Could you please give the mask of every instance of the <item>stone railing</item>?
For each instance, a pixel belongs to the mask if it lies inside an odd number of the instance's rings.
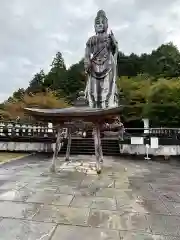
[[[148,154],[154,156],[162,156],[166,157],[175,156],[179,156],[180,154],[180,129],[178,128],[151,128],[145,129],[141,128],[137,129],[129,128],[130,129],[125,129],[124,136],[123,140],[119,140],[120,152],[121,154],[134,155],[145,155],[147,160],[148,158]]]
[[[126,137],[127,136],[142,136],[140,135],[152,136],[162,138],[173,138],[180,139],[180,128],[125,128]]]
[[[25,137],[45,137],[56,134],[54,129],[49,129],[48,126],[43,125],[39,125],[35,124],[34,125],[30,124],[24,124],[7,122],[1,122],[0,125],[0,139],[7,138],[15,138],[20,137],[18,138]]]
[[[12,141],[12,139],[17,139],[15,140],[19,141],[27,139],[33,141],[33,140],[37,141],[38,139],[41,141],[55,141],[56,136],[57,134],[56,129],[51,126],[40,124],[17,123],[11,122],[0,122],[0,141],[4,141],[4,140],[8,141]],[[64,132],[66,132],[66,129],[64,129]]]
[[[24,140],[26,139],[33,142],[33,138],[36,141],[40,141],[44,142],[49,140],[50,142],[55,141],[57,133],[56,130],[51,124],[47,125],[39,124],[35,124],[8,122],[0,122],[0,141],[13,141],[11,140],[15,139],[18,141]],[[150,128],[146,129],[142,128],[125,128],[124,135],[124,141],[126,141],[132,137],[133,136],[143,136],[147,139],[151,137],[157,137],[163,141],[165,141],[172,142],[174,145],[175,140],[178,144],[180,141],[180,128]],[[81,134],[77,133],[78,131],[76,133],[72,133],[74,137],[79,136],[81,136]],[[65,127],[62,131],[66,134],[67,130]],[[86,136],[90,138],[90,135]],[[118,139],[118,134],[117,137]]]
[[[57,133],[55,127],[54,129],[52,125],[35,124],[7,122],[0,122],[0,151],[27,152],[51,152],[54,150]],[[62,129],[64,130],[64,137],[66,137],[66,129]]]
[[[51,125],[35,124],[4,122],[0,122],[0,151],[8,151],[43,152],[52,152],[54,148],[57,134],[55,128]],[[146,129],[142,128],[125,128],[122,140],[119,137],[117,133],[116,138],[119,139],[120,154],[134,154],[138,155],[146,153],[146,145],[149,145],[149,153],[153,155],[180,155],[180,129],[176,128],[150,128]],[[66,138],[68,129],[64,128],[64,138]],[[157,142],[153,148],[152,144],[152,138],[157,138],[153,140],[153,141]],[[79,133],[75,135],[73,133],[73,137],[82,137]],[[86,137],[91,138],[91,133]],[[63,140],[62,144],[65,142]]]
[[[17,136],[22,136],[20,135],[27,136],[43,136],[49,133],[56,134],[56,130],[51,125],[26,123],[6,122],[0,122],[0,136],[12,135],[13,134]],[[146,129],[142,128],[125,128],[125,132],[129,135],[139,135],[144,133],[144,131],[149,134],[151,135],[163,137],[169,137],[180,136],[180,128],[150,128]]]

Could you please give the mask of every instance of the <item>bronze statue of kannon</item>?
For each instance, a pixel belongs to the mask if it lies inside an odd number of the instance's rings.
[[[117,62],[118,48],[118,44],[112,32],[112,31],[108,34],[107,29],[108,31],[108,20],[104,11],[100,10],[97,14],[94,25],[95,29],[96,35],[90,37],[86,44],[85,57],[84,61],[85,71],[87,75],[87,83],[85,93],[85,95],[90,107],[95,108],[109,108],[118,106],[117,93],[116,83],[117,73]]]

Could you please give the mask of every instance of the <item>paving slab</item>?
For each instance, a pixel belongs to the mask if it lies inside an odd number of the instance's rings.
[[[92,196],[85,196],[75,195],[70,205],[71,207],[80,208],[83,206],[85,208],[90,208],[92,205],[92,201],[93,203],[94,197]]]
[[[133,192],[134,192],[138,195],[138,199],[143,200],[148,200],[155,201],[159,200],[159,199],[161,195],[161,193],[160,192],[145,188],[141,187],[143,188],[136,189],[132,188]]]
[[[115,188],[118,189],[118,188],[121,189],[129,189],[130,187],[130,183],[128,179],[116,179],[115,182]]]
[[[19,190],[13,190],[11,189],[7,190],[3,189],[5,190],[0,190],[0,201],[18,201],[23,202],[27,200],[33,193],[32,191],[28,191],[25,189],[17,191]]]
[[[0,168],[0,175],[9,175],[14,176],[12,175],[17,173],[16,170],[15,168],[15,170],[11,169],[7,169],[6,167],[2,167],[5,165],[1,165]]]
[[[120,197],[125,193],[123,192],[128,192],[128,190],[131,192],[132,192],[131,190],[127,189],[123,189],[109,188],[99,188],[101,189],[97,189],[96,196],[103,197],[113,197],[111,198],[116,197]]]
[[[119,210],[123,210],[129,212],[149,213],[152,213],[168,215],[170,212],[166,206],[162,201],[158,200],[154,201],[150,200],[132,200],[128,202],[129,201],[124,201],[124,202],[118,199],[117,200],[117,209]]]
[[[56,193],[67,194],[81,194],[80,190],[78,189],[76,185],[69,185],[67,184],[69,183],[65,184],[62,182],[63,183],[59,186],[58,187],[56,191]]]
[[[98,227],[107,229],[126,230],[134,230],[142,232],[150,232],[150,229],[148,223],[144,214],[136,213],[128,212],[130,213],[124,212],[122,213],[117,211],[97,210],[92,209],[94,210],[91,210],[90,215],[88,221],[88,225],[92,227]]]
[[[79,239],[94,240],[96,239],[101,240],[120,240],[118,231],[109,230],[103,229],[90,228],[73,226],[64,226],[60,225],[62,226],[58,226],[56,231],[52,239],[53,240],[57,240],[61,239],[66,240],[81,240]]]
[[[8,181],[14,177],[13,175],[4,174],[0,174],[0,184],[1,186],[1,181],[7,181],[8,179]],[[2,173],[2,172],[1,171],[1,173]]]
[[[5,202],[0,202],[0,217],[13,218],[18,218],[31,219],[39,210],[42,206],[43,205],[37,204],[32,204],[12,202],[8,201],[7,202],[3,201]]]
[[[64,205],[69,206],[73,198],[73,195],[62,194],[58,194],[51,191],[47,191],[47,190],[45,191],[38,191],[36,192],[28,198],[27,198],[26,202],[35,203],[47,204],[58,205]]]
[[[20,189],[27,185],[28,184],[23,182],[9,181],[11,182],[6,182],[2,185],[0,186],[0,190],[7,189],[19,190]]]
[[[145,233],[144,234],[137,232],[125,231],[121,231],[119,232],[120,240],[178,240],[178,237],[168,236],[149,234]]]
[[[36,222],[19,220],[15,219],[5,219],[0,222],[0,240],[16,240],[14,239],[23,240],[41,240],[39,239],[45,240],[49,240],[52,235],[53,235],[56,225],[51,223]]]
[[[91,178],[87,177],[87,179],[84,179],[80,185],[81,188],[84,188],[82,187],[86,188],[92,186],[99,188],[114,188],[115,180],[108,178],[109,179],[100,178],[96,176],[96,178]]]
[[[33,217],[33,220],[40,221],[49,222],[53,222],[66,224],[77,225],[86,225],[87,223],[88,216],[89,212],[89,209],[77,208],[62,206],[49,205],[41,208],[39,212]]]
[[[93,209],[97,209],[104,210],[102,209],[111,210],[115,210],[117,209],[116,202],[115,198],[107,198],[99,197],[95,197],[92,203],[91,208]]]
[[[171,215],[179,215],[180,217],[180,203],[172,202],[164,201],[164,205],[166,206],[168,210]]]
[[[167,191],[163,192],[160,196],[160,198],[164,201],[175,202],[180,203],[180,193],[173,191],[175,192],[171,191]]]
[[[71,204],[72,207],[81,207],[83,206],[87,208],[99,209],[101,210],[105,209],[110,210],[115,210],[117,209],[116,202],[115,198],[107,198],[101,197],[85,196],[86,197],[80,196],[75,196],[72,201]]]
[[[151,230],[153,234],[159,234],[173,236],[179,236],[180,239],[180,216],[176,216],[162,215],[157,215],[151,214],[147,216],[147,220],[149,223]]]

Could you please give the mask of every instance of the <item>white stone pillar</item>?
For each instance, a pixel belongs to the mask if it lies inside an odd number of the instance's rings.
[[[51,133],[53,132],[53,124],[52,123],[48,123],[48,132]]]
[[[148,128],[149,130],[149,119],[147,118],[146,118],[142,119],[142,120],[144,124],[144,133],[148,134],[149,132]]]

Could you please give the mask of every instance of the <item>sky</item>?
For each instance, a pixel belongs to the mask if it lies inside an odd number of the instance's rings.
[[[94,19],[98,10],[102,9],[106,12],[109,22],[109,30],[112,30],[119,44],[119,50],[127,54],[133,52],[139,54],[145,52],[150,52],[162,44],[172,41],[180,50],[180,0],[98,0],[0,0],[0,101],[6,100],[13,92],[19,88],[28,86],[29,81],[33,78],[34,74],[43,69],[47,72],[54,56],[59,50],[63,55],[67,66],[77,62],[83,57],[85,45],[87,38],[94,34]]]

